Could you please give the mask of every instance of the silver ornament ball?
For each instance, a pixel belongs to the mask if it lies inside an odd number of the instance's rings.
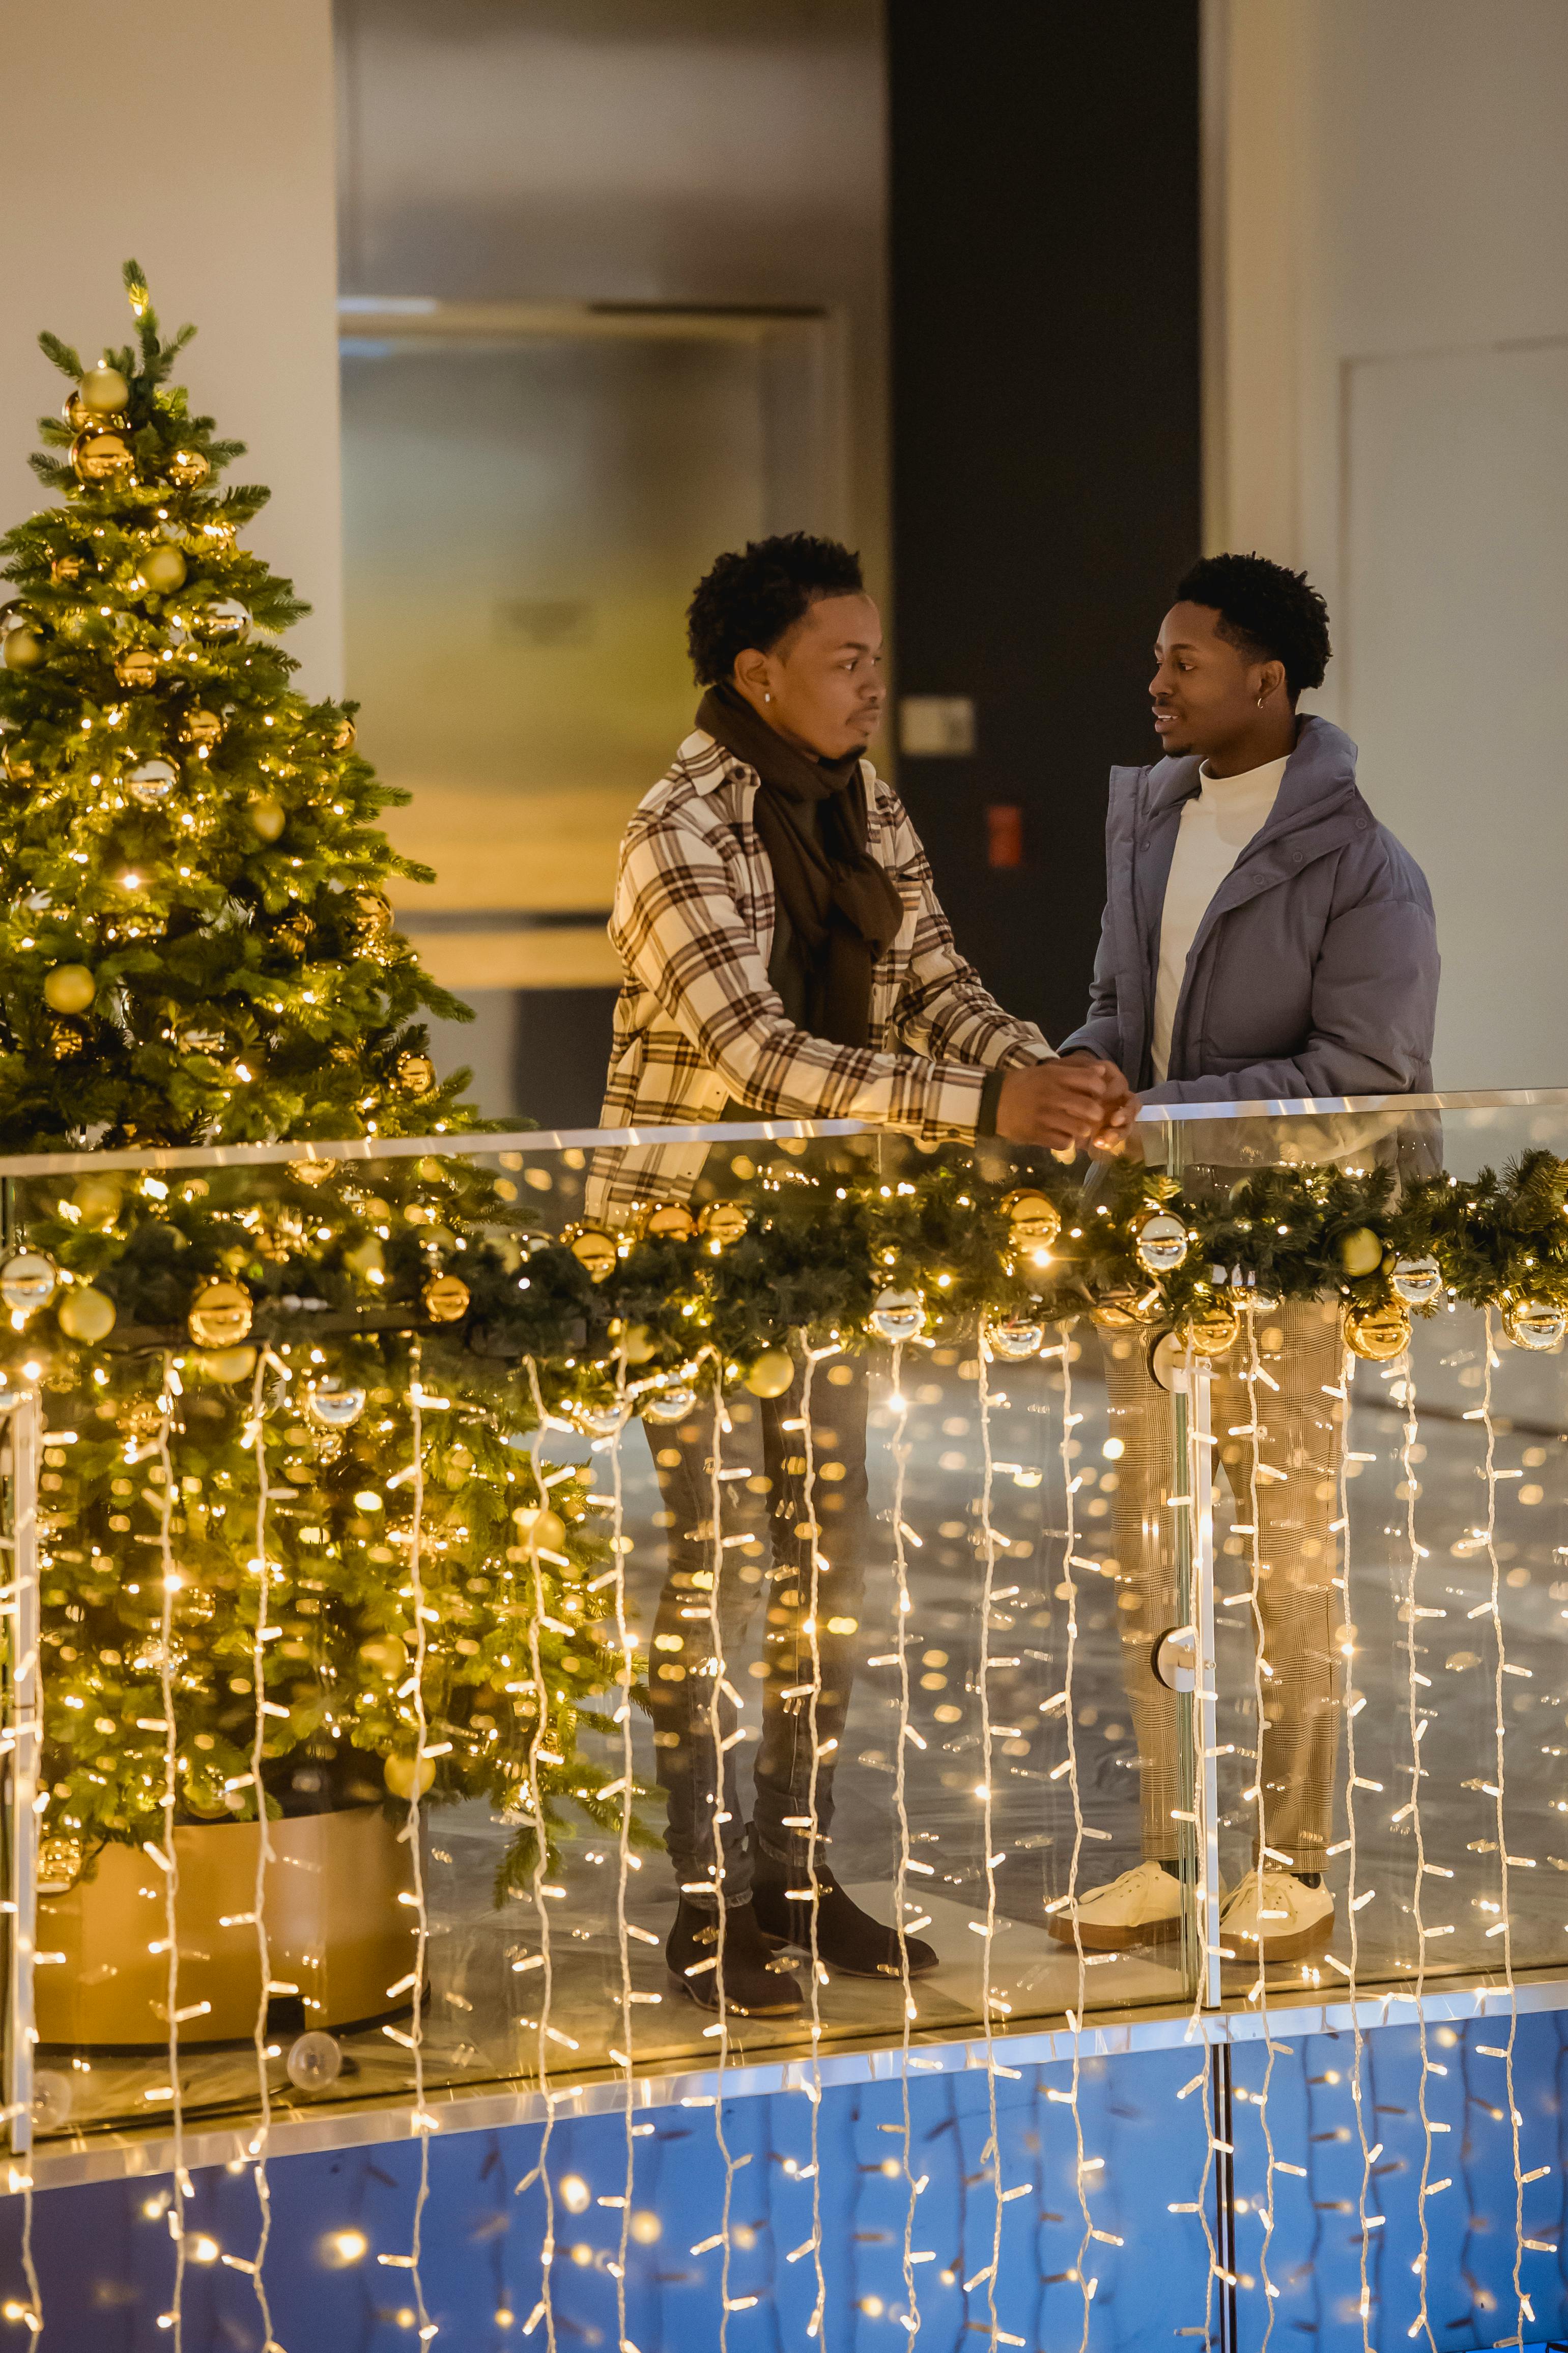
[[[883,1290],[875,1302],[869,1316],[870,1326],[880,1337],[893,1344],[912,1341],[923,1332],[926,1319],[924,1303],[919,1292],[890,1289]]]
[[[1149,1274],[1157,1275],[1173,1271],[1184,1262],[1188,1249],[1186,1229],[1179,1218],[1161,1210],[1146,1218],[1138,1229],[1135,1243],[1135,1253],[1140,1263]]]
[[[53,1261],[42,1253],[24,1250],[12,1256],[0,1266],[0,1301],[15,1314],[26,1316],[50,1304],[58,1284],[58,1271]]]
[[[996,1319],[987,1324],[986,1335],[989,1345],[994,1355],[1010,1361],[1022,1361],[1037,1354],[1047,1335],[1044,1324],[1026,1313]]]
[[[1442,1294],[1444,1286],[1441,1270],[1436,1258],[1428,1253],[1416,1256],[1398,1258],[1390,1274],[1390,1285],[1397,1298],[1406,1305],[1416,1307],[1433,1304]]]
[[[312,1383],[307,1392],[306,1404],[308,1414],[321,1429],[340,1432],[353,1426],[363,1412],[367,1395],[363,1388],[330,1375]]]

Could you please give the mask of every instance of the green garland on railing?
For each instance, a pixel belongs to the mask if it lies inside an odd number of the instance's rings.
[[[1399,1354],[1412,1316],[1457,1303],[1494,1308],[1523,1346],[1554,1345],[1568,1322],[1568,1164],[1542,1150],[1471,1181],[1326,1166],[1195,1176],[1187,1188],[1140,1164],[1010,1184],[986,1178],[956,1149],[923,1158],[898,1147],[906,1174],[887,1175],[848,1149],[809,1168],[784,1155],[731,1201],[647,1204],[629,1235],[585,1224],[542,1236],[511,1180],[464,1157],[28,1183],[19,1208],[23,1246],[0,1271],[10,1325],[0,1339],[5,1386],[41,1385],[50,1411],[41,1509],[49,1860],[69,1879],[103,1837],[139,1842],[161,1816],[155,1545],[170,1460],[183,1820],[254,1815],[249,1767],[258,1377],[265,1383],[270,1574],[283,1635],[267,1652],[268,1810],[365,1800],[381,1786],[364,1768],[377,1758],[394,1798],[429,1779],[433,1797],[487,1797],[518,1822],[500,1884],[517,1883],[570,1800],[602,1831],[613,1819],[576,1733],[609,1725],[593,1697],[616,1683],[604,1503],[576,1473],[542,1491],[521,1440],[540,1421],[608,1435],[633,1413],[676,1424],[717,1381],[779,1396],[794,1378],[799,1345],[982,1334],[995,1355],[1032,1355],[1053,1325],[1084,1315],[1223,1355],[1247,1303],[1338,1296],[1350,1345],[1369,1357]],[[437,1757],[415,1759],[409,1683],[414,1383],[422,1386],[427,1720]],[[541,1740],[543,1690],[551,1742],[537,1818],[515,1810]]]

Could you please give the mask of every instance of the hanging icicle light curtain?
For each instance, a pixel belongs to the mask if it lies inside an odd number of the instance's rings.
[[[1341,1741],[1331,1935],[1288,1966],[1210,1928],[1195,1783],[1181,1799],[1192,2040],[1205,2043],[1214,1996],[1261,2019],[1262,2247],[1247,2257],[1215,2232],[1203,2191],[1211,2295],[1280,2298],[1268,2254],[1276,2192],[1270,2005],[1334,1989],[1351,1996],[1363,2339],[1372,2344],[1380,2153],[1356,1993],[1496,1957],[1509,2010],[1516,1962],[1550,1957],[1533,1909],[1551,1861],[1510,1851],[1504,1741],[1533,1672],[1504,1622],[1526,1485],[1511,1431],[1558,1427],[1556,1356],[1568,1309],[1568,1165],[1522,1130],[1504,1173],[1394,1178],[1367,1155],[1288,1166],[1284,1122],[1251,1125],[1245,1169],[1139,1165],[1091,1176],[879,1137],[721,1138],[730,1173],[596,1220],[616,1161],[513,1138],[346,1156],[122,1155],[12,1176],[0,1366],[13,1425],[11,1499],[37,1502],[37,1570],[17,1543],[8,1746],[26,1754],[41,1711],[40,1774],[12,1785],[37,1831],[39,2056],[37,2085],[12,2082],[18,2187],[37,2130],[156,2122],[173,2148],[171,2330],[181,2331],[190,2111],[246,2116],[257,2235],[222,2259],[250,2277],[268,2341],[268,2154],[278,2116],[353,2093],[398,2105],[422,2159],[407,2246],[378,2256],[421,2335],[435,2333],[420,2274],[429,2139],[456,2085],[521,2079],[545,2101],[544,2145],[518,2184],[546,2255],[521,2333],[555,2342],[551,2263],[582,2188],[553,2161],[551,2129],[606,2069],[621,2086],[623,2163],[592,2195],[616,2213],[620,2338],[646,2076],[698,2063],[722,2180],[693,2260],[720,2263],[726,2331],[746,2151],[726,2123],[730,2064],[778,2054],[805,2105],[801,2234],[782,2253],[814,2282],[805,2333],[831,2340],[821,2121],[826,2052],[847,2034],[900,2050],[905,2084],[932,2037],[979,2026],[986,2225],[955,2278],[973,2324],[1009,2342],[997,2284],[1020,2184],[1004,2168],[1010,2038],[1031,2021],[1066,2019],[1068,2071],[1046,2095],[1074,2135],[1073,2334],[1087,2343],[1116,2181],[1079,2125],[1080,2042],[1093,2013],[1180,1994],[1169,1947],[1105,1944],[1080,1917],[1129,1823],[1120,1628],[1142,1590],[1111,1505],[1130,1460],[1107,1417],[1100,1355],[1129,1347],[1189,1396],[1151,1509],[1186,1562],[1189,1614],[1218,1548],[1245,1569],[1218,1637],[1249,1654],[1198,1665],[1182,1718],[1190,1776],[1219,1776],[1230,1883],[1276,1852],[1283,1737],[1274,1725],[1269,1503],[1328,1468]],[[728,2004],[721,1797],[711,1825],[717,2007],[697,2008],[665,1973],[649,1677],[698,1676],[713,1748],[744,1742],[749,1664],[720,1601],[759,1549],[730,1508],[755,1470],[734,1423],[795,1381],[797,1716],[808,1750],[805,1885],[827,1868],[818,1790],[838,1776],[837,1862],[886,1847],[885,1883],[864,1896],[897,1926],[900,1965],[865,1997],[822,1957],[811,1912],[798,2021],[752,2021]],[[845,1469],[825,1402],[868,1354],[877,1539],[861,1619],[835,1618],[825,1542]],[[1340,1337],[1317,1407],[1329,1454],[1305,1467],[1280,1436],[1291,1348],[1275,1326],[1310,1301]],[[1493,1815],[1472,1870],[1428,1852],[1439,1715]],[[914,2337],[935,2240],[906,2110],[889,2163],[902,2187],[900,2324]],[[150,1968],[91,1984],[81,1928],[124,1864]],[[385,1915],[351,1954],[328,1902],[329,1831],[376,1855]],[[708,1469],[700,1530],[657,1511],[650,1457],[689,1434]],[[828,1623],[855,1627],[858,1747],[823,1734]],[[675,1652],[648,1639],[672,1534],[706,1547]],[[1185,2086],[1211,2168],[1234,2165],[1230,2074],[1207,2069]],[[1467,1560],[1488,1577],[1468,1610],[1487,1656],[1426,1654]],[[1423,2211],[1443,2192],[1422,2033]],[[1515,2120],[1517,2306],[1527,2321],[1528,2197]],[[1434,1497],[1424,1441],[1436,1430],[1468,1489]],[[910,1975],[910,1940],[952,1932],[933,1979]],[[213,1896],[211,1852],[244,1853],[236,1894]],[[1510,2030],[1499,2021],[1500,2094],[1516,2120]],[[1409,1910],[1368,1910],[1415,1858]],[[283,1884],[310,1873],[323,1898],[302,1922]],[[1453,1887],[1458,1931],[1429,1916],[1432,1889]],[[132,2032],[105,2031],[114,2001],[140,2007]],[[1211,1383],[1242,1402],[1208,1430]],[[1422,2265],[1411,2335],[1429,2333]]]

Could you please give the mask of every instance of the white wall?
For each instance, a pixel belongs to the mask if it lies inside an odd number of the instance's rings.
[[[336,314],[335,116],[331,0],[268,0],[259,9],[194,0],[77,0],[66,15],[49,0],[2,0],[0,64],[5,98],[0,176],[0,528],[45,501],[26,461],[41,410],[58,407],[67,386],[36,348],[36,332],[47,326],[89,355],[130,339],[132,320],[119,277],[124,258],[142,262],[164,326],[195,321],[201,332],[180,366],[195,406],[249,448],[228,479],[268,482],[274,495],[247,541],[314,607],[286,643],[305,665],[300,684],[317,695],[341,690],[342,670]]]
[[[1568,638],[1568,148],[1561,121],[1568,78],[1568,5],[1546,0],[1209,0],[1207,524],[1211,545],[1250,547],[1306,568],[1330,601],[1337,658],[1315,705],[1358,738],[1366,796],[1424,863],[1434,888],[1445,966],[1436,1059],[1438,1082],[1451,1087],[1568,1083],[1568,1029],[1557,944],[1568,858],[1562,710]]]

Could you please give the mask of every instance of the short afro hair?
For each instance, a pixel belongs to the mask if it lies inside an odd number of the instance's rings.
[[[1226,554],[1203,559],[1192,566],[1177,586],[1174,601],[1189,601],[1218,611],[1217,632],[1250,659],[1278,659],[1284,665],[1289,699],[1293,704],[1301,691],[1321,685],[1331,653],[1326,602],[1305,576],[1255,554]]]
[[[738,655],[750,648],[769,652],[816,600],[865,591],[859,556],[837,542],[798,532],[747,543],[743,552],[721,554],[698,586],[688,610],[688,646],[698,684],[707,686],[730,679]]]

